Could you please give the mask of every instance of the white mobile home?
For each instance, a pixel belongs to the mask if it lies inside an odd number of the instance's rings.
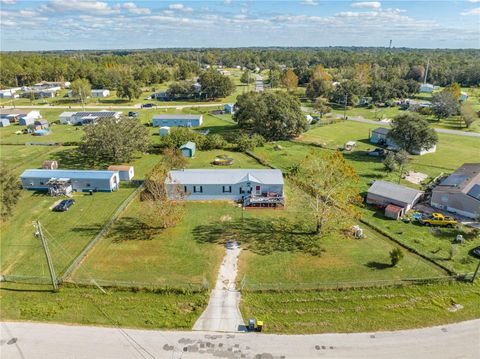
[[[203,115],[185,114],[167,114],[163,115],[155,115],[152,120],[152,126],[155,127],[197,127],[202,125],[203,121]]]
[[[81,125],[89,123],[95,122],[102,118],[108,118],[112,117],[118,119],[122,114],[121,112],[117,112],[102,110],[104,111],[82,112],[64,112],[59,116],[61,124]]]
[[[168,197],[174,199],[199,200],[225,200],[242,201],[243,205],[249,207],[275,207],[284,205],[284,179],[281,171],[274,169],[187,169],[183,170],[176,170],[170,171],[165,181]]]
[[[92,89],[91,92],[91,97],[94,98],[104,98],[110,96],[110,91],[106,89]]]

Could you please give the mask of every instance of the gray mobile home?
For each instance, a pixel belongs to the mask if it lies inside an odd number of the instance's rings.
[[[168,196],[173,199],[178,198],[189,200],[225,200],[242,201],[244,206],[251,207],[275,207],[278,205],[284,206],[284,183],[282,171],[274,169],[187,169],[170,171],[165,181]]]
[[[152,120],[152,127],[161,127],[165,126],[170,127],[197,127],[202,125],[203,119],[203,115],[187,114],[167,114],[163,115],[155,115]]]
[[[96,191],[109,192],[117,190],[120,182],[118,171],[73,170],[60,170],[38,169],[30,169],[24,171],[20,177],[23,189],[31,190],[48,191],[50,186],[46,183],[53,179],[57,179],[68,180],[71,184],[73,191],[87,191],[91,190]]]

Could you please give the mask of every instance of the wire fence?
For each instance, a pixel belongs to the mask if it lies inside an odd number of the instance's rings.
[[[442,283],[452,283],[456,281],[467,281],[472,277],[473,273],[462,275],[447,276],[423,278],[406,278],[379,280],[359,281],[336,281],[314,282],[291,282],[287,283],[283,282],[265,283],[255,282],[251,282],[244,277],[239,284],[240,291],[260,292],[265,291],[280,291],[309,290],[315,291],[328,290],[346,290],[351,289],[374,288],[399,286],[416,285]]]

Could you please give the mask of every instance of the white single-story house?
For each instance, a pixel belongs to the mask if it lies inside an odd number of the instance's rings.
[[[476,219],[480,219],[480,163],[465,163],[452,174],[435,186],[432,191],[431,202],[431,206],[439,209],[458,214],[465,217]]]
[[[0,98],[17,98],[20,96],[15,92],[20,89],[18,88],[10,88],[12,89],[8,89],[0,90]]]
[[[32,123],[36,120],[41,118],[42,117],[39,111],[18,110],[14,109],[0,109],[0,118],[2,119],[6,118],[6,119],[10,120],[11,123],[14,122],[20,121],[22,119],[26,119],[27,122],[33,121]]]
[[[403,214],[414,206],[421,198],[423,192],[418,190],[407,187],[397,184],[385,181],[377,180],[371,186],[368,190],[366,198],[366,203],[382,207],[386,207],[391,204],[403,209]]]
[[[166,114],[162,115],[155,115],[152,120],[152,126],[155,127],[197,127],[202,125],[203,121],[203,115],[189,114]]]
[[[384,146],[388,149],[396,152],[399,148],[395,142],[388,136],[390,129],[381,127],[376,129],[371,132],[370,139],[370,143]],[[415,155],[422,155],[436,152],[436,145],[435,145],[428,149],[416,150],[411,151],[410,154]]]
[[[186,169],[182,170],[174,170],[170,171],[165,181],[167,195],[172,199],[199,200],[225,200],[242,201],[244,206],[251,207],[275,207],[284,205],[284,179],[281,171],[276,169]]]
[[[23,188],[29,190],[48,191],[50,188],[49,181],[53,179],[59,179],[71,186],[71,190],[76,191],[96,191],[109,192],[117,190],[120,182],[118,171],[75,170],[64,169],[60,170],[40,169],[29,169],[24,171],[20,177]]]
[[[119,173],[119,177],[121,181],[130,181],[134,176],[134,168],[133,166],[123,165],[112,165],[108,167],[109,172],[110,171],[116,171]]]
[[[419,90],[420,93],[432,93],[434,89],[434,85],[424,83],[426,84],[421,84]]]
[[[91,97],[94,98],[102,98],[110,96],[110,91],[107,89],[92,89],[91,92]]]
[[[59,117],[62,124],[80,125],[95,122],[102,118],[110,118],[112,117],[118,119],[122,114],[122,112],[116,112],[112,111],[102,110],[103,111],[79,112],[63,112]]]

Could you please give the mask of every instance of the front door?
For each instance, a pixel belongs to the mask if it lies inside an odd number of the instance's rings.
[[[255,191],[256,195],[261,195],[261,186],[257,185],[255,188]]]

